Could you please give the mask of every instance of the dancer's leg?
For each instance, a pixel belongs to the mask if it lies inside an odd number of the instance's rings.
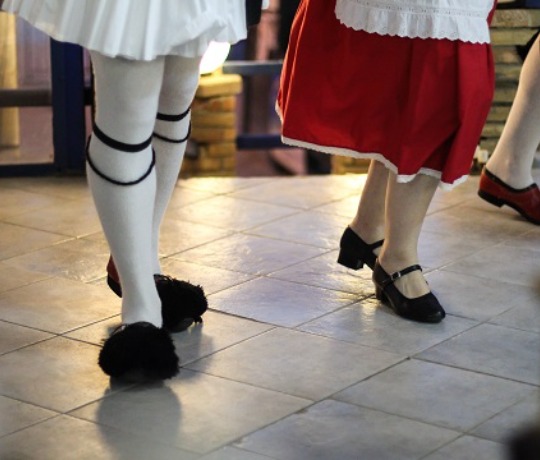
[[[162,326],[161,305],[154,282],[152,266],[152,220],[154,213],[156,186],[155,170],[150,168],[153,160],[152,147],[148,146],[137,152],[126,152],[122,145],[114,146],[93,134],[89,147],[89,157],[95,168],[87,167],[88,179],[101,222],[119,273],[123,289],[122,308],[122,323],[146,321],[158,327]],[[94,66],[97,104],[96,125],[110,138],[118,142],[132,145],[145,143],[152,135],[164,69],[164,59],[147,62],[108,58],[97,53],[91,53]],[[116,182],[132,182],[143,178],[140,182],[130,185],[120,185],[102,177],[100,173]]]
[[[530,50],[526,58],[521,73],[517,93],[500,139],[486,166],[488,170],[494,174],[507,184],[516,189],[522,189],[534,183],[531,172],[534,157],[540,141],[540,35]]]
[[[191,113],[190,108],[199,80],[199,58],[185,58],[174,56],[167,56],[165,60],[165,68],[161,92],[159,100],[158,117],[155,124],[153,144],[156,152],[156,165],[157,185],[152,230],[152,266],[155,274],[161,273],[159,261],[159,239],[160,227],[178,177],[185,151],[190,128]]]
[[[383,269],[390,274],[418,263],[418,242],[422,225],[430,203],[439,181],[432,177],[420,174],[412,181],[408,183],[398,183],[394,174],[390,172],[386,200],[386,217],[385,240],[379,256],[379,261]],[[403,295],[409,298],[416,298],[430,291],[420,271],[414,271],[395,281],[395,285]]]
[[[389,171],[382,163],[376,161],[372,161],[369,168],[368,174],[356,215],[350,225],[354,232],[362,238],[368,244],[383,239],[384,235],[385,209],[385,204]],[[378,253],[379,247],[373,252]]]

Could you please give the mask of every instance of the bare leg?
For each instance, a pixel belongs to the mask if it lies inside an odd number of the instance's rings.
[[[527,187],[533,183],[531,172],[534,156],[540,142],[540,35],[527,56],[522,69],[517,93],[501,137],[494,151],[487,164],[487,169],[513,188],[519,189]]]
[[[412,181],[408,183],[397,183],[395,175],[390,172],[386,198],[386,217],[385,240],[379,257],[379,261],[383,269],[390,274],[418,263],[418,242],[422,225],[430,203],[439,181],[432,177],[420,174]],[[428,293],[430,290],[420,271],[415,271],[397,280],[394,284],[402,294],[409,298],[415,298]]]
[[[385,210],[385,204],[389,171],[384,165],[376,161],[371,161],[367,178],[358,207],[357,213],[349,227],[368,244],[382,239],[384,234]],[[373,251],[377,254],[380,248]]]

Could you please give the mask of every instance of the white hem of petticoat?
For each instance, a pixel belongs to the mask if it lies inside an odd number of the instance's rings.
[[[443,8],[432,8],[436,13],[417,11],[412,7],[408,8],[382,4],[376,1],[374,6],[368,0],[338,0],[335,9],[336,18],[345,26],[350,28],[380,35],[396,36],[404,38],[437,39],[457,40],[477,44],[485,44],[490,43],[490,34],[487,19],[487,12],[480,11],[451,14]]]
[[[466,181],[469,176],[465,175],[460,177],[451,183],[441,181],[441,172],[428,168],[420,168],[417,174],[407,175],[399,174],[397,167],[380,153],[370,152],[360,152],[346,148],[321,145],[281,136],[282,143],[292,146],[317,151],[328,154],[334,154],[351,157],[359,159],[364,159],[375,160],[381,163],[388,169],[396,175],[397,183],[409,183],[419,174],[430,176],[439,180],[438,186],[443,190],[448,191]]]

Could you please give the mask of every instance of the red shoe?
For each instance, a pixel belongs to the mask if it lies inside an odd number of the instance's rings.
[[[484,167],[480,179],[478,194],[481,198],[494,205],[500,207],[506,205],[514,209],[522,215],[527,220],[537,225],[540,225],[540,191],[535,182],[528,187],[521,189],[514,189],[508,185]]]

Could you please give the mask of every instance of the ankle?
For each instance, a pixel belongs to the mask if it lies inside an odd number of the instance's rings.
[[[380,266],[390,275],[413,265],[418,264],[418,258],[416,255],[408,254],[390,254],[387,252],[381,251],[381,252],[378,258]]]
[[[384,225],[366,225],[362,223],[355,219],[348,225],[365,243],[370,244],[384,239]]]
[[[534,181],[532,174],[532,165],[528,164],[525,164],[517,158],[511,161],[510,157],[507,161],[489,161],[486,164],[486,169],[497,177],[506,184],[513,188],[518,189],[525,188],[531,185]]]

